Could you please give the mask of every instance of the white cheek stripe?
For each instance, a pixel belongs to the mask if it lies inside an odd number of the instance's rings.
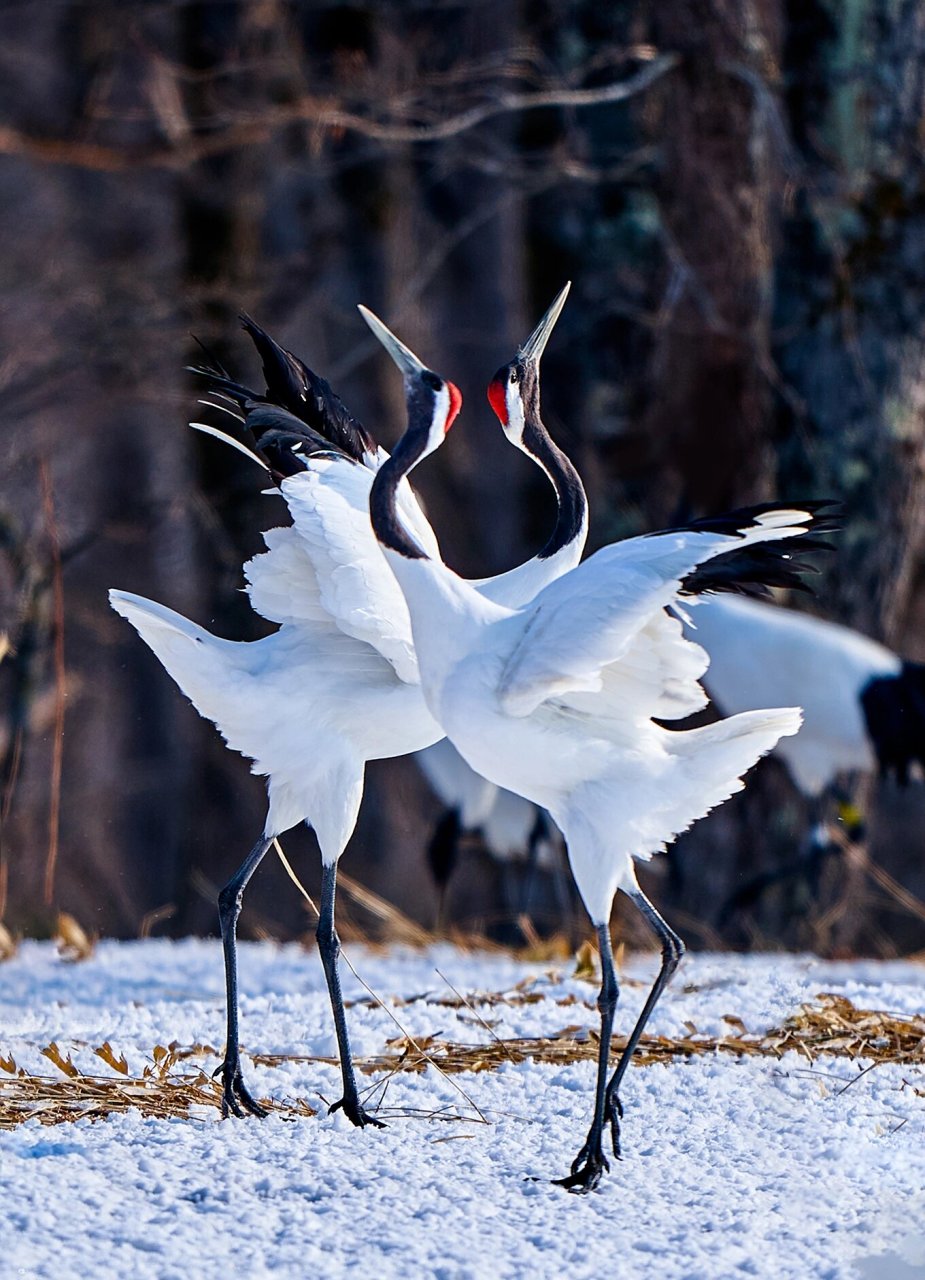
[[[451,405],[449,389],[444,383],[439,391],[435,393],[434,409],[428,439],[426,455],[437,449],[443,441],[445,434],[445,428]]]
[[[505,389],[505,396],[508,420],[504,427],[505,434],[511,443],[525,451],[522,438],[525,426],[525,419],[522,399],[515,386],[508,383]]]

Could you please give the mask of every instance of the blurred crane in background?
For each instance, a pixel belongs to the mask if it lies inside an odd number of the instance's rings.
[[[711,660],[702,680],[721,714],[731,714],[778,702],[802,705],[805,717],[799,735],[781,740],[775,750],[798,790],[810,802],[811,827],[798,857],[749,881],[726,903],[724,914],[753,905],[766,890],[783,880],[803,878],[815,898],[824,861],[842,846],[832,835],[833,803],[840,802],[839,812],[850,838],[861,838],[863,817],[856,799],[857,786],[845,788],[846,775],[880,775],[904,785],[925,763],[925,665],[904,661],[887,647],[849,628],[772,604],[742,597],[720,596],[698,600],[689,612],[689,635],[706,649]]]

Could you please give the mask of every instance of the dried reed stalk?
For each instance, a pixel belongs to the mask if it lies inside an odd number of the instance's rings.
[[[220,1111],[221,1087],[200,1067],[188,1075],[177,1069],[186,1060],[219,1056],[212,1045],[156,1047],[141,1077],[129,1077],[127,1061],[107,1042],[94,1051],[116,1075],[84,1075],[56,1043],[42,1051],[60,1074],[54,1077],[27,1074],[10,1058],[0,1057],[0,1069],[12,1078],[0,1079],[0,1128],[10,1128],[31,1118],[50,1125],[86,1117],[99,1118],[136,1108],[149,1116],[197,1118],[198,1108]],[[823,1054],[869,1064],[925,1065],[925,1017],[860,1009],[844,996],[820,993],[816,1003],[803,1005],[779,1027],[759,1035],[748,1033],[740,1017],[727,1015],[728,1035],[703,1036],[692,1026],[688,1035],[679,1037],[644,1036],[632,1062],[639,1067],[717,1053],[778,1058],[790,1051],[800,1052],[810,1064]],[[528,1061],[559,1066],[597,1060],[597,1036],[592,1028],[571,1024],[550,1037],[505,1039],[495,1036],[487,1044],[467,1044],[430,1036],[400,1036],[387,1041],[383,1053],[354,1060],[358,1069],[365,1073],[422,1073],[431,1065],[445,1075],[495,1070],[507,1063]],[[254,1063],[270,1068],[295,1062],[337,1066],[337,1059],[326,1056],[287,1054],[249,1054]],[[459,1005],[520,1003],[538,993],[517,992],[487,1000],[484,995],[456,996]],[[263,1098],[264,1106],[288,1115],[313,1116],[315,1110],[301,1098],[283,1105]],[[626,1045],[626,1037],[614,1037],[611,1048],[618,1054]],[[571,995],[558,1003],[585,1004]],[[452,1002],[445,998],[428,1001],[442,1007]],[[422,1113],[440,1119],[441,1113]]]

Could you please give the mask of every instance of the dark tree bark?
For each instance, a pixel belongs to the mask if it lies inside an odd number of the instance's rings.
[[[156,175],[140,175],[128,184],[117,175],[71,167],[47,168],[23,158],[3,159],[1,177],[11,233],[6,236],[1,344],[14,398],[16,428],[4,435],[2,504],[23,537],[21,548],[44,586],[27,602],[28,591],[7,593],[3,627],[27,641],[0,669],[5,699],[25,691],[21,760],[8,789],[3,841],[9,875],[8,916],[42,931],[59,907],[76,912],[90,927],[134,933],[148,908],[170,901],[175,885],[178,820],[184,789],[187,732],[175,698],[107,605],[105,590],[110,584],[163,594],[171,583],[178,608],[191,608],[197,593],[189,503],[189,456],[184,433],[164,430],[164,406],[178,382],[169,293],[161,287],[176,263],[171,195]],[[84,132],[121,147],[157,132],[152,124],[119,126],[117,118],[136,109],[144,89],[132,37],[133,18],[118,3],[18,10],[7,34],[3,115],[25,129]],[[51,593],[54,555],[39,476],[46,465],[62,556],[65,680],[57,682],[52,659],[55,623]],[[53,785],[54,708],[63,696],[65,716],[58,861],[51,900],[44,891]],[[164,40],[170,33],[158,21],[150,33]],[[12,56],[27,46],[30,58]]]
[[[832,496],[845,501],[845,527],[812,606],[924,658],[925,171],[921,153],[923,15],[914,0],[755,0],[599,4],[509,0],[500,4],[323,6],[311,3],[132,5],[99,1],[12,7],[0,51],[0,224],[6,248],[0,279],[0,381],[9,426],[0,441],[0,630],[14,645],[0,660],[0,892],[13,925],[43,930],[59,906],[105,931],[135,934],[145,913],[169,904],[174,931],[214,929],[214,891],[251,843],[264,812],[263,786],[198,717],[104,598],[110,584],[149,594],[233,639],[265,632],[240,595],[241,561],[261,548],[260,530],[287,521],[281,502],[260,496],[263,476],[215,443],[186,432],[198,392],[182,375],[193,329],[251,382],[260,374],[235,317],[245,307],[333,382],[388,447],[404,421],[399,379],[354,312],[366,300],[465,391],[466,411],[445,450],[420,470],[421,487],[450,563],[470,574],[490,573],[519,561],[541,545],[553,513],[546,483],[504,441],[482,397],[486,381],[568,277],[574,290],[543,364],[544,415],[589,482],[593,546],[674,518],[770,496]],[[791,856],[801,802],[771,764],[734,800],[682,841],[683,890],[666,871],[659,892],[705,945],[720,942],[715,908],[745,877]],[[432,804],[410,762],[376,764],[348,867],[425,921],[433,912],[421,865]],[[821,904],[801,912],[783,896],[721,935],[728,941],[904,949],[921,943],[914,908],[870,897],[870,876],[860,860],[850,876],[832,875]],[[881,792],[871,830],[874,856],[913,893],[925,898],[921,792]],[[249,892],[245,925],[297,930],[303,909],[273,858]],[[62,705],[64,718],[59,859],[54,903],[42,898]],[[587,107],[561,97],[613,85],[653,65],[662,69],[644,94]],[[63,554],[65,680],[56,677],[53,522]],[[482,867],[460,891],[460,905],[485,920],[495,905]],[[310,888],[316,881],[312,838],[289,838]],[[510,97],[540,91],[560,99],[539,110],[509,109]],[[444,136],[423,141],[413,131],[453,122]],[[486,107],[497,114],[466,124],[465,111]]]
[[[647,101],[649,127],[661,142],[661,170],[657,186],[670,282],[649,369],[651,392],[644,423],[659,474],[650,507],[660,521],[678,512],[711,513],[768,497],[773,484],[768,373],[773,260],[778,189],[770,115],[777,110],[774,94],[779,72],[781,14],[779,0],[699,0],[695,3],[668,3],[650,9],[650,36],[658,48],[681,53],[681,65]]]

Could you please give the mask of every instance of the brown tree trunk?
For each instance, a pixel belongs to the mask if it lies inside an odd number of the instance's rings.
[[[680,52],[683,62],[647,100],[647,124],[660,142],[662,158],[658,195],[671,274],[650,365],[651,399],[644,425],[660,475],[652,509],[658,520],[686,513],[710,513],[769,496],[773,482],[768,375],[773,257],[777,198],[769,114],[774,108],[773,87],[778,77],[781,9],[777,0],[685,0],[652,6],[650,39],[662,52]]]

